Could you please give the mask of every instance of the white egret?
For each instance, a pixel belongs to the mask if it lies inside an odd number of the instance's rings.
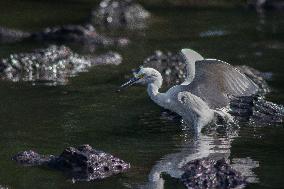
[[[158,71],[152,68],[145,68],[141,67],[138,71],[134,73],[134,77],[120,87],[123,88],[135,84],[142,84],[147,85],[147,91],[151,99],[160,106],[164,108],[179,114],[188,125],[193,125],[196,131],[200,132],[202,128],[213,120],[215,113],[223,116],[227,116],[229,115],[219,110],[229,105],[230,100],[229,96],[247,96],[255,94],[259,89],[257,85],[247,77],[229,64],[220,60],[212,59],[205,59],[198,53],[190,49],[182,49],[181,52],[187,65],[187,76],[185,81],[180,85],[173,86],[166,93],[160,93],[159,90],[162,85],[162,76]]]

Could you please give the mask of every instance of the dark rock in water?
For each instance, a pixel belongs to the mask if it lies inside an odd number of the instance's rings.
[[[11,29],[3,27],[0,27],[0,42],[12,42],[21,41],[23,39],[30,37],[30,33],[21,31],[19,30]]]
[[[95,47],[100,46],[106,47],[107,46],[123,46],[128,44],[129,40],[125,38],[116,38],[118,39],[107,37],[97,33],[95,29],[92,25],[80,26],[82,25],[67,25],[65,26],[53,27],[47,28],[42,31],[33,33],[31,34],[30,39],[33,39],[43,41],[54,41],[59,42],[57,41],[68,42],[74,42],[83,44],[87,46]]]
[[[76,147],[69,147],[64,150],[59,156],[47,155],[41,155],[31,150],[18,153],[12,159],[20,164],[28,166],[43,166],[63,171],[64,172],[75,181],[83,180],[90,181],[90,180],[103,179],[111,176],[117,174],[124,172],[130,168],[130,164],[110,154],[100,151],[94,149],[89,145],[84,145]]]
[[[187,188],[192,189],[226,189],[235,188],[242,185],[246,185],[246,180],[239,172],[232,168],[227,160],[223,158],[218,160],[207,158],[203,158],[188,162],[183,168],[185,172],[181,177],[181,180]]]
[[[95,24],[96,25],[104,26],[117,27],[140,28],[144,27],[145,25],[146,20],[150,15],[150,13],[144,9],[141,5],[137,3],[133,0],[102,0],[98,8],[93,11],[92,12],[91,22]]]
[[[125,46],[129,44],[129,40],[126,38],[117,38],[107,37],[96,32],[95,28],[91,25],[82,26],[80,25],[64,25],[66,26],[50,27],[46,28],[42,31],[30,33],[6,28],[0,28],[0,42],[11,42],[27,40],[32,40],[48,42],[73,43],[79,44],[84,46],[91,51],[99,47],[120,46]]]
[[[163,85],[167,87],[178,84],[182,83],[186,77],[186,65],[183,58],[180,54],[175,54],[170,52],[164,53],[161,51],[157,50],[154,54],[145,59],[143,65],[145,67],[151,67],[157,70],[162,74],[163,78]]]
[[[0,78],[5,80],[18,81],[42,81],[53,82],[53,84],[64,84],[68,81],[68,77],[76,75],[77,73],[87,71],[91,67],[95,65],[111,64],[116,65],[120,64],[122,61],[122,57],[117,53],[113,52],[109,52],[105,54],[97,56],[81,56],[71,51],[72,50],[65,46],[57,46],[53,45],[45,49],[38,49],[33,51],[29,53],[11,54],[8,58],[4,58],[0,60]]]
[[[277,10],[284,10],[284,1],[282,0],[249,0],[248,2],[248,6],[249,8],[260,9]]]
[[[274,103],[270,102],[259,96],[242,96],[240,97],[231,97],[230,106],[230,111],[229,113],[235,117],[238,121],[245,122],[257,123],[263,125],[278,124],[282,124],[284,119],[284,108],[282,105],[278,105]]]

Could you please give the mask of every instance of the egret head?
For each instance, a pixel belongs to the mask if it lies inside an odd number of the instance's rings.
[[[120,86],[120,88],[125,88],[134,84],[143,84],[141,85],[155,84],[159,89],[162,85],[162,77],[160,73],[156,70],[152,68],[146,68],[140,67],[140,68],[134,71],[133,72],[134,77],[132,78],[128,81]]]

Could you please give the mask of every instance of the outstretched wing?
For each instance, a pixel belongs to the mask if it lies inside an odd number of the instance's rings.
[[[258,92],[259,88],[256,84],[243,74],[235,68],[229,64],[220,60],[212,59],[203,59],[205,60],[195,61],[195,76],[193,80],[189,85],[185,86],[186,90],[189,91],[202,99],[208,104],[210,108],[221,108],[227,106],[229,103],[229,96],[245,96],[254,94]]]
[[[181,52],[184,57],[185,61],[187,65],[186,66],[187,74],[185,80],[181,85],[187,85],[191,83],[194,78],[195,68],[195,63],[198,61],[204,60],[204,59],[200,54],[195,51],[191,49],[182,49]]]

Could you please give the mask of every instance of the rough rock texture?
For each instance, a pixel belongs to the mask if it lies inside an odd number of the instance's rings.
[[[92,10],[92,15],[91,19],[93,24],[97,25],[111,27],[125,27],[135,29],[139,28],[143,28],[145,25],[146,20],[150,15],[150,13],[144,9],[141,5],[137,3],[133,0],[102,0],[98,8],[93,11]]]
[[[107,37],[96,32],[95,28],[91,25],[81,26],[83,25],[64,25],[66,26],[50,27],[46,28],[42,31],[30,33],[11,29],[7,28],[0,28],[0,42],[11,42],[27,40],[31,40],[61,43],[74,43],[83,45],[87,47],[88,49],[93,50],[98,47],[119,46],[124,46],[129,44],[129,40],[126,38],[115,38]]]
[[[284,1],[282,0],[249,0],[248,3],[248,7],[250,8],[261,9],[278,10],[284,10]]]
[[[28,53],[12,54],[7,58],[0,59],[0,78],[5,80],[20,81],[45,81],[54,82],[54,84],[64,84],[68,81],[68,77],[73,76],[80,72],[87,71],[91,67],[95,65],[110,64],[117,65],[122,62],[122,57],[117,53],[113,52],[109,52],[105,54],[93,57],[91,56],[81,56],[71,51],[72,50],[65,46],[57,46],[53,45],[45,49],[37,49],[32,52]]]
[[[168,87],[178,84],[182,83],[186,77],[186,65],[183,58],[180,54],[175,54],[170,52],[164,53],[161,51],[157,50],[154,54],[145,59],[143,65],[145,67],[151,67],[157,70],[162,74],[163,78],[163,86]]]
[[[116,38],[118,39],[107,37],[105,36],[97,33],[95,29],[92,25],[80,26],[82,25],[65,25],[67,26],[51,27],[47,28],[42,31],[33,33],[31,34],[30,39],[33,39],[43,41],[54,41],[59,42],[57,41],[66,42],[74,42],[83,44],[89,46],[94,47],[101,46],[105,47],[106,46],[123,46],[128,44],[129,40],[125,38]]]
[[[130,164],[110,154],[100,151],[94,149],[89,145],[84,145],[76,147],[69,147],[64,150],[59,156],[47,155],[41,155],[31,150],[27,151],[21,152],[11,158],[20,164],[27,166],[43,166],[63,171],[70,177],[75,181],[82,180],[91,181],[89,180],[103,179],[111,176],[116,174],[124,172],[130,168]]]
[[[203,158],[188,162],[183,168],[185,172],[182,176],[181,180],[187,188],[192,189],[225,189],[234,188],[238,186],[245,185],[246,181],[244,177],[241,176],[241,174],[230,166],[229,161],[223,158],[218,160],[213,159],[209,158]]]
[[[235,117],[238,121],[245,122],[257,123],[262,125],[266,124],[270,125],[271,124],[282,124],[284,120],[284,108],[282,105],[278,105],[274,103],[267,101],[262,97],[258,96],[244,96],[240,97],[232,97],[230,103],[230,111],[229,113]]]

